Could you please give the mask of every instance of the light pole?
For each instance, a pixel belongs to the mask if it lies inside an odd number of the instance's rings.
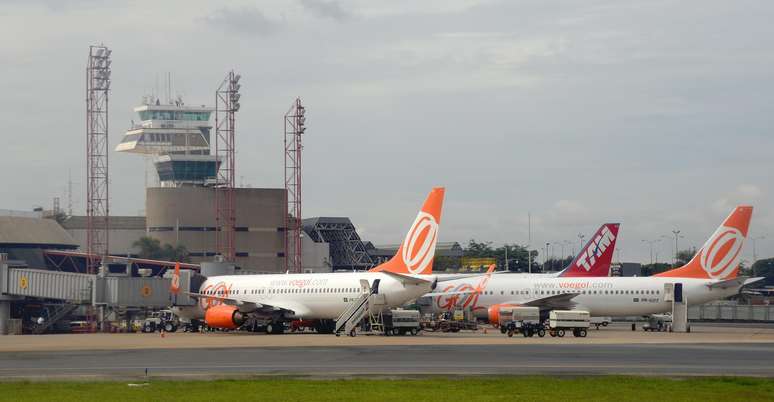
[[[508,247],[507,242],[504,246],[505,252],[505,271],[507,272],[509,271],[508,254]]]
[[[766,238],[766,235],[759,235],[761,236],[752,237],[751,239],[753,247],[753,262],[752,260],[751,268],[752,268],[757,260],[757,253],[756,242],[757,240],[761,240]],[[755,273],[753,269],[753,276],[755,276]]]
[[[585,236],[581,233],[580,232],[577,236],[579,239],[579,246],[578,253],[575,254],[579,254],[581,250],[583,247],[583,240]]]
[[[677,267],[678,261],[678,255],[679,251],[678,244],[678,238],[682,238],[685,236],[680,236],[681,231],[677,229],[671,231],[674,236],[675,242],[674,267]]]
[[[661,239],[648,240],[644,239],[641,241],[644,242],[648,244],[649,245],[650,255],[650,265],[653,265],[654,261],[654,256],[653,245],[661,241]]]
[[[531,275],[532,262],[531,255],[531,213],[528,212],[528,243],[527,247],[528,259],[528,271]]]
[[[761,236],[752,237],[751,239],[753,247],[753,265],[757,260],[757,253],[756,242],[757,240],[761,240],[766,238],[766,235],[759,235]]]
[[[546,268],[548,260],[548,249],[550,245],[549,241],[545,243],[545,247],[544,262],[543,271],[546,272]]]

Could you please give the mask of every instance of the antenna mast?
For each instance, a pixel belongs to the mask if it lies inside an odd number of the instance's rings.
[[[108,254],[109,202],[108,154],[108,98],[110,85],[111,63],[111,51],[103,45],[90,46],[86,72],[86,114],[87,158],[87,254],[87,273],[94,274],[103,257]],[[94,254],[99,258],[90,258]]]
[[[236,218],[235,193],[235,114],[240,108],[239,81],[241,77],[232,70],[226,76],[216,91],[215,129],[217,162],[219,166],[215,184],[216,248],[217,252],[225,261],[234,262],[236,257],[235,244],[235,223]]]
[[[284,118],[285,126],[284,142],[285,146],[285,180],[287,207],[285,222],[285,252],[286,272],[302,272],[302,243],[301,235],[302,226],[301,177],[302,135],[305,131],[305,110],[300,98],[296,98]]]

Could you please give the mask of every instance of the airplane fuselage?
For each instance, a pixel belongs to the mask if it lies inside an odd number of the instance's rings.
[[[202,285],[198,293],[212,298],[202,297],[197,307],[180,313],[188,318],[201,318],[207,308],[221,303],[216,297],[227,297],[261,305],[267,305],[290,311],[284,314],[284,318],[295,319],[335,319],[355,300],[362,295],[361,280],[366,280],[369,286],[379,279],[378,293],[383,295],[387,307],[398,307],[431,291],[432,276],[418,276],[428,281],[419,284],[405,283],[388,274],[382,273],[360,272],[353,273],[242,275],[215,276],[208,278]]]
[[[709,279],[646,277],[555,278],[531,278],[520,275],[512,277],[508,274],[493,275],[483,287],[480,294],[432,297],[432,308],[434,312],[442,312],[455,308],[466,307],[471,308],[477,317],[486,317],[489,307],[496,304],[512,303],[517,305],[529,301],[567,293],[578,293],[572,300],[575,304],[575,309],[586,310],[595,316],[627,316],[646,315],[671,311],[671,302],[665,301],[665,283],[683,283],[683,296],[689,304],[700,304],[728,297],[738,293],[740,286],[725,288],[711,288],[707,286],[715,281]],[[480,281],[473,278],[441,283],[435,292],[476,289]]]

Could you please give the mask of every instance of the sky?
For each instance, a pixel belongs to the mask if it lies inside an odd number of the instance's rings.
[[[441,185],[447,189],[439,240],[545,245],[558,244],[550,254],[577,252],[579,232],[589,237],[602,222],[621,222],[616,260],[650,262],[649,239],[660,262],[674,253],[673,230],[680,229],[679,248],[699,247],[737,203],[755,205],[751,232],[758,257],[774,257],[774,23],[774,2],[744,0],[558,1],[434,0],[362,1],[358,0],[200,1],[0,0],[0,115],[4,124],[0,208],[26,210],[38,205],[48,208],[56,195],[67,208],[67,180],[73,181],[73,212],[85,213],[85,64],[89,45],[103,43],[113,50],[109,141],[113,149],[129,126],[142,95],[161,92],[167,72],[173,73],[172,90],[190,104],[214,104],[214,90],[231,68],[242,74],[242,107],[237,116],[237,183],[258,187],[283,187],[283,116],[297,95],[308,108],[303,160],[303,216],[349,216],[362,236],[379,244],[400,242],[429,189]],[[143,214],[146,162],[139,155],[110,153],[111,214]],[[749,262],[754,254],[749,240],[743,253]]]

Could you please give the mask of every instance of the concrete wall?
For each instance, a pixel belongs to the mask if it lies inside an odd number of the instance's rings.
[[[164,243],[184,245],[192,255],[192,262],[212,261],[212,257],[216,252],[214,201],[215,192],[212,188],[198,187],[181,187],[177,188],[148,188],[146,195],[146,207],[148,234]],[[284,217],[286,209],[284,189],[238,188],[236,192],[236,264],[246,270],[258,272],[282,272],[284,263]]]
[[[109,243],[109,254],[119,256],[136,255],[139,251],[132,244],[146,234],[146,222],[145,217],[139,216],[115,216],[110,218]],[[65,229],[75,240],[78,244],[80,249],[85,252],[86,248],[87,232],[86,227],[87,225],[85,216],[72,216],[60,223]]]
[[[302,263],[304,272],[313,272],[317,273],[324,272],[331,272],[332,268],[330,260],[330,247],[329,243],[316,243],[307,236],[302,236]]]

